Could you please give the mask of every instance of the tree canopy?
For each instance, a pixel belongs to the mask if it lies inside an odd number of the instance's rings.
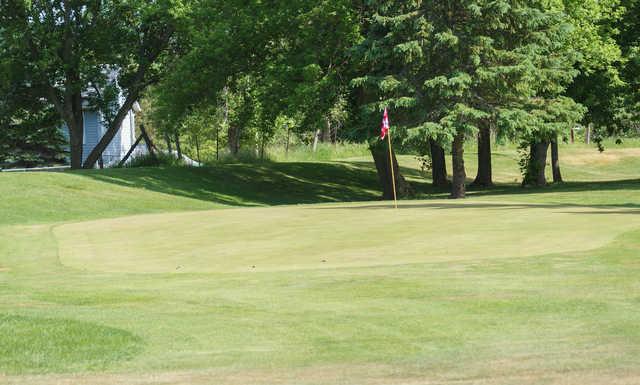
[[[474,185],[491,186],[491,137],[518,142],[523,150],[522,167],[525,184],[544,184],[545,155],[549,144],[556,160],[558,143],[577,125],[594,126],[597,136],[629,134],[638,128],[640,92],[639,0],[497,0],[411,1],[294,0],[285,2],[192,0],[128,1],[12,1],[0,4],[0,56],[2,97],[0,121],[14,139],[2,141],[7,149],[27,137],[53,143],[57,126],[68,127],[71,167],[93,167],[135,101],[142,100],[148,111],[145,119],[170,148],[184,134],[200,153],[202,146],[237,156],[245,148],[263,155],[267,146],[278,138],[288,147],[291,139],[304,143],[346,140],[369,141],[375,159],[387,145],[376,139],[381,110],[390,107],[395,148],[430,157],[434,183],[441,187],[450,185],[444,159],[447,153],[453,154],[452,197],[465,196],[464,143],[477,137],[479,166]],[[83,113],[86,108],[98,110],[109,128],[91,154],[82,154]],[[397,166],[377,162],[380,172]]]

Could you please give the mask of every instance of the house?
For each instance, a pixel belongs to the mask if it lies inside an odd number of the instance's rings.
[[[135,126],[135,118],[136,110],[140,112],[139,104],[135,103],[134,108],[129,111],[122,123],[120,128],[113,138],[111,142],[106,148],[102,155],[102,164],[106,167],[113,166],[119,163],[125,156],[132,146],[136,141]],[[102,114],[98,111],[88,109],[83,112],[84,123],[83,144],[83,163],[91,152],[96,146],[107,129],[107,124],[102,118]],[[138,146],[133,156],[144,154],[148,151],[145,146]],[[68,139],[69,137],[67,126],[63,125],[62,129],[64,137]]]
[[[108,167],[117,165],[126,155],[136,141],[135,126],[135,115],[141,111],[139,104],[135,102],[132,109],[128,112],[121,125],[111,142],[106,148],[103,153],[101,159],[96,165]],[[83,93],[84,100],[83,106],[84,109],[83,114],[84,125],[82,162],[84,163],[88,156],[98,143],[108,128],[108,124],[103,118],[101,112],[96,109],[91,107],[89,100],[96,95],[93,91],[87,91]],[[147,153],[147,147],[142,145],[137,147],[131,157]],[[117,85],[117,71],[109,71],[108,76],[111,83]],[[63,135],[68,141],[69,135],[67,126],[63,123],[62,130]],[[122,94],[117,96],[118,106],[122,105],[124,98]]]
[[[135,133],[135,113],[132,109],[125,118],[119,130],[115,135],[111,142],[106,148],[102,155],[102,163],[107,167],[117,164],[124,157],[136,140]],[[100,111],[84,110],[83,161],[83,162],[98,143],[107,129],[107,123],[102,119]],[[136,149],[140,152],[145,146],[141,146]]]

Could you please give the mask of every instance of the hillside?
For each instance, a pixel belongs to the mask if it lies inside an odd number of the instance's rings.
[[[268,162],[231,164],[227,163],[203,168],[150,168],[97,170],[56,173],[0,173],[0,213],[0,225],[21,224],[113,217],[134,214],[185,211],[237,206],[251,206],[376,200],[380,197],[377,176],[370,160],[367,156],[319,162]],[[512,148],[500,148],[494,154],[494,178],[498,187],[484,191],[471,191],[470,195],[489,197],[507,194],[518,194],[518,199],[527,200],[530,193],[545,192],[544,197],[532,198],[552,202],[566,202],[598,204],[603,203],[608,191],[614,189],[618,192],[607,203],[634,204],[640,203],[634,194],[640,182],[640,149],[631,147],[613,147],[602,153],[582,145],[565,145],[562,150],[563,173],[566,181],[563,185],[534,190],[521,189],[518,184],[520,177],[517,166],[517,152]],[[417,190],[419,199],[447,197],[447,192],[433,190],[429,184],[429,175],[420,171],[415,156],[400,156],[401,169]],[[467,173],[470,180],[475,174],[475,154],[467,150]],[[575,200],[570,193],[578,191],[588,191]]]

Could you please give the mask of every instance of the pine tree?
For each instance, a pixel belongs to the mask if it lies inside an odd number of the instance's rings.
[[[453,171],[452,198],[465,197],[464,143],[467,137],[483,132],[485,176],[479,182],[490,185],[490,149],[487,145],[487,128],[494,127],[503,134],[538,143],[551,127],[557,132],[563,127],[556,119],[566,117],[557,108],[576,108],[567,98],[558,99],[565,84],[573,78],[573,58],[565,43],[569,31],[562,14],[548,10],[540,2],[459,0],[443,1],[379,1],[373,4],[365,41],[360,47],[362,57],[369,66],[369,72],[353,82],[358,85],[369,85],[382,98],[377,104],[385,104],[402,111],[402,123],[407,129],[409,141],[426,143],[430,139],[452,148]]]

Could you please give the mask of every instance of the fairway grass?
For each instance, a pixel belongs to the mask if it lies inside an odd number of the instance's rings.
[[[346,160],[339,163],[266,165],[225,165],[220,169],[148,169],[0,176],[0,192],[13,194],[0,205],[0,384],[146,384],[287,384],[396,385],[405,384],[563,385],[640,384],[640,187],[628,149],[614,160],[585,166],[577,148],[565,171],[577,181],[541,190],[522,190],[506,184],[488,192],[475,191],[467,201],[432,199],[401,202],[397,211],[384,202],[333,202],[375,199],[375,174],[360,160]],[[496,177],[505,184],[512,167],[508,153],[496,161]],[[401,157],[407,175],[416,180],[420,175],[411,157]],[[292,181],[293,191],[281,186],[282,181]],[[249,185],[258,174],[268,178]],[[273,206],[221,209],[233,206]]]
[[[535,205],[429,201],[412,203],[419,207],[394,210],[379,204],[309,206],[214,211],[191,214],[133,216],[125,220],[96,221],[59,225],[13,226],[0,230],[4,271],[0,277],[0,313],[10,320],[29,320],[29,344],[12,351],[17,342],[10,333],[0,337],[1,367],[5,383],[90,383],[368,384],[386,383],[525,384],[561,383],[568,378],[582,379],[580,383],[636,383],[640,378],[637,363],[640,359],[640,289],[638,252],[640,248],[640,216],[635,210]],[[98,346],[108,337],[110,352],[101,361],[81,360],[59,353]],[[75,243],[93,253],[94,260],[64,255]],[[92,239],[93,229],[108,228],[109,243],[81,243]],[[191,219],[199,231],[186,235],[178,230]],[[360,239],[346,240],[357,233],[339,234],[360,223]],[[139,242],[138,251],[125,254],[123,244]],[[183,250],[185,235],[197,247]],[[506,244],[481,251],[495,240]],[[402,230],[409,241],[404,242],[394,229]],[[68,334],[69,322],[81,331]],[[50,334],[58,336],[53,345],[47,343]],[[260,233],[245,221],[265,229]],[[225,231],[215,226],[226,223]],[[77,334],[85,336],[79,345]]]

